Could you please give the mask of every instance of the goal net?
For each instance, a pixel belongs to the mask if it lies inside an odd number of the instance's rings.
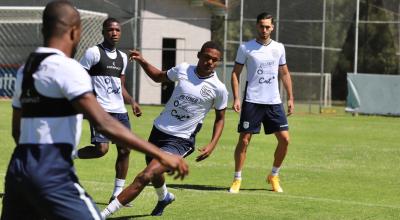
[[[14,89],[15,77],[16,71],[25,61],[30,52],[32,52],[37,47],[43,45],[43,40],[41,32],[42,14],[44,7],[0,7],[0,97],[8,97],[12,96]],[[86,10],[79,10],[82,22],[82,28],[81,39],[75,58],[79,59],[87,48],[96,44],[102,41],[101,28],[102,22],[106,19],[108,15],[104,13],[100,13]]]
[[[299,72],[291,72],[292,83],[293,91],[294,96],[296,105],[299,104],[303,104],[310,113],[318,110],[313,110],[311,109],[325,108],[329,108],[332,106],[331,85],[331,74],[327,73],[321,74],[322,73]],[[283,94],[283,100],[286,100],[286,93],[284,88],[281,84],[281,94]]]

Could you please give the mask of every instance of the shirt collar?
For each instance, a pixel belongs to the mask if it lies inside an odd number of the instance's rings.
[[[66,56],[61,50],[55,48],[45,47],[38,47],[35,52],[42,53],[55,53],[59,55]]]

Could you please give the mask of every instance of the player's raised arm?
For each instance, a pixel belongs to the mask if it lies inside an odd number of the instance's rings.
[[[155,67],[144,59],[139,51],[134,50],[130,50],[129,59],[130,60],[136,60],[146,73],[153,81],[158,82],[165,82],[169,81],[168,77],[167,76],[166,71],[159,70],[159,69]]]
[[[125,127],[103,110],[92,93],[87,93],[72,102],[74,108],[83,113],[88,118],[90,122],[94,124],[99,131],[116,142],[124,145],[153,157],[160,161],[164,165],[177,173],[175,178],[179,178],[183,179],[188,173],[188,166],[181,157],[176,156],[165,153],[150,143],[140,138],[133,134]]]

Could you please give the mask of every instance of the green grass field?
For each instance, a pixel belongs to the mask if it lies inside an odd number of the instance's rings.
[[[161,219],[328,219],[400,219],[400,146],[399,142],[400,118],[371,116],[361,116],[355,117],[341,112],[326,115],[312,114],[296,114],[289,117],[291,140],[288,154],[281,171],[281,180],[284,193],[279,194],[269,191],[270,187],[265,181],[266,175],[270,170],[276,143],[274,136],[257,135],[252,138],[243,175],[242,188],[239,194],[229,194],[227,190],[232,180],[234,163],[233,154],[237,139],[236,126],[239,116],[230,110],[226,115],[226,125],[218,146],[211,157],[200,163],[195,162],[196,152],[187,158],[190,168],[190,175],[183,181],[176,181],[168,176],[167,185],[178,199],[166,209]],[[76,160],[75,164],[81,183],[102,210],[108,201],[113,187],[114,174],[115,148],[110,148],[109,153],[101,159],[89,160]],[[14,146],[10,132],[11,110],[10,101],[0,101],[0,139],[1,143],[0,164],[0,196],[4,194],[4,177],[7,165]],[[156,202],[156,196],[153,188],[149,185],[134,202],[132,208],[124,208],[109,219],[151,219],[150,213]],[[162,108],[153,106],[142,106],[144,115],[140,118],[131,118],[134,132],[146,139],[150,131],[153,119],[158,115]],[[211,136],[214,113],[210,112],[203,128],[197,138],[197,147],[207,143]],[[128,182],[145,166],[144,157],[136,152],[132,154]],[[80,147],[89,142],[89,129],[85,121]]]

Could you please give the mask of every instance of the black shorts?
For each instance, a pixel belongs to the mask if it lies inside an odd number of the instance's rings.
[[[195,137],[193,136],[188,139],[182,138],[167,134],[159,130],[155,127],[153,126],[151,133],[148,140],[151,143],[155,145],[164,151],[175,155],[179,155],[183,157],[186,157],[193,153],[195,146]],[[146,161],[148,165],[153,158],[148,156],[146,156]]]
[[[100,214],[94,202],[80,185],[77,178],[71,157],[72,150],[73,146],[66,144],[24,144],[16,147],[10,161],[5,179],[5,193],[3,199],[2,214],[1,219],[101,219]]]
[[[244,101],[242,105],[240,120],[238,126],[238,133],[249,133],[256,134],[260,133],[261,123],[263,123],[264,129],[265,134],[271,134],[275,132],[288,130],[289,128],[285,112],[282,104],[276,104],[272,105],[252,103]]]
[[[111,141],[105,136],[96,130],[94,126],[90,125],[91,137],[91,142],[92,144],[101,143],[107,143]],[[118,121],[123,124],[126,128],[131,129],[128,113],[108,113]]]

